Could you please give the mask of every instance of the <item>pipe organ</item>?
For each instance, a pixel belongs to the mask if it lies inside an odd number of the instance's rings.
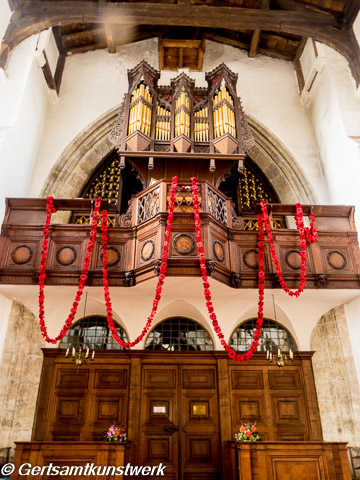
[[[224,63],[205,75],[207,87],[197,87],[194,80],[184,73],[179,74],[169,85],[162,86],[158,85],[160,73],[145,62],[142,62],[133,69],[128,71],[129,88],[125,101],[124,110],[115,124],[110,136],[120,155],[120,166],[125,165],[125,158],[137,155],[142,152],[141,156],[148,156],[150,169],[156,157],[182,157],[186,154],[207,156],[210,162],[210,170],[214,171],[216,160],[238,160],[240,170],[246,153],[253,145],[254,141],[246,121],[236,90],[237,76]]]

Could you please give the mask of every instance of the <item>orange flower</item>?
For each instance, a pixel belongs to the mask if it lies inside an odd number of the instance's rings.
[[[256,431],[256,427],[253,425],[251,428],[252,432],[255,432]]]
[[[241,426],[239,431],[242,433],[245,431],[245,427],[243,426]]]

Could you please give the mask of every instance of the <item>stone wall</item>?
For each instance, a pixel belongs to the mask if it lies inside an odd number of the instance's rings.
[[[18,302],[14,301],[11,310],[0,367],[0,448],[14,447],[14,441],[30,441],[31,437],[43,358],[41,350],[44,344],[36,318],[28,309]]]
[[[360,390],[350,342],[350,337],[345,314],[344,306],[338,306],[322,316],[313,331],[310,346],[315,352],[313,359],[313,364],[318,400],[322,424],[324,440],[329,441],[346,441],[351,446],[360,446]]]

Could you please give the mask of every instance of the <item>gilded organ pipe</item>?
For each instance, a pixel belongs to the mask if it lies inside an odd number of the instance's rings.
[[[195,119],[194,128],[194,133],[195,141],[200,142],[209,141],[209,130],[208,111],[208,107],[206,107],[194,113],[194,121]]]
[[[157,118],[156,121],[155,136],[156,140],[170,140],[170,128],[171,112],[162,107],[158,105],[156,111]]]
[[[140,131],[146,135],[150,137],[151,126],[152,106],[152,97],[148,89],[145,85],[141,83],[131,97],[129,117],[128,131],[128,135],[130,135],[136,131]]]
[[[214,134],[214,138],[217,138],[223,135],[228,133],[236,138],[236,130],[234,109],[234,102],[231,96],[225,86],[224,84],[220,89],[218,93],[213,97],[213,112]]]
[[[183,134],[190,138],[190,124],[191,126],[190,117],[190,99],[184,89],[183,89],[180,94],[176,101],[175,108],[175,137]]]

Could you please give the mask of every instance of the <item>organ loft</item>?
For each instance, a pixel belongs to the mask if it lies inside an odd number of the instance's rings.
[[[292,289],[298,287],[302,257],[293,218],[297,211],[295,204],[281,202],[274,186],[252,158],[259,131],[250,128],[238,94],[238,75],[222,64],[205,74],[201,86],[184,72],[160,86],[160,73],[144,61],[128,71],[128,91],[109,130],[111,150],[87,177],[77,198],[53,197],[55,210],[49,228],[46,267],[46,287],[55,312],[63,307],[57,296],[78,284],[93,222],[95,200],[101,196],[101,209],[107,211],[107,265],[114,312],[127,307],[124,324],[114,313],[117,334],[124,343],[134,339],[131,322],[141,329],[153,301],[152,293],[161,271],[173,177],[178,176],[173,202],[173,223],[169,241],[165,289],[170,288],[162,318],[135,349],[124,349],[112,338],[104,316],[103,277],[104,256],[100,227],[94,234],[94,245],[86,281],[88,304],[55,348],[44,348],[42,371],[31,441],[16,443],[14,480],[21,477],[16,473],[22,463],[83,465],[87,462],[104,465],[165,465],[168,480],[248,480],[297,478],[320,480],[351,479],[345,442],[324,442],[312,366],[312,352],[299,349],[294,334],[278,322],[274,299],[264,321],[263,335],[253,359],[240,365],[229,358],[215,335],[191,318],[193,311],[186,300],[195,295],[203,302],[198,253],[199,243],[195,230],[191,177],[198,177],[201,228],[207,276],[222,309],[218,324],[233,323],[225,339],[236,352],[247,352],[255,331],[256,313],[240,303],[249,300],[257,307],[259,203],[265,200],[279,262],[285,280]],[[315,215],[318,241],[306,244],[307,260],[306,293],[312,292],[326,304],[334,291],[358,289],[360,269],[359,252],[353,207],[305,204],[301,206],[306,223]],[[33,296],[40,277],[41,241],[47,206],[46,198],[8,198],[0,242],[0,284],[26,287]],[[265,288],[274,293],[282,287],[269,247],[264,248]],[[242,422],[256,423],[262,442],[234,442],[234,434]],[[113,423],[126,430],[128,441],[121,444],[103,442],[104,431]],[[90,348],[94,353],[75,366],[66,352],[89,352]],[[176,316],[165,313],[174,300],[183,306]],[[228,319],[230,310],[246,320],[239,323]],[[266,142],[257,155],[266,160]],[[305,299],[305,313],[314,307]],[[86,316],[86,307],[97,312]]]

